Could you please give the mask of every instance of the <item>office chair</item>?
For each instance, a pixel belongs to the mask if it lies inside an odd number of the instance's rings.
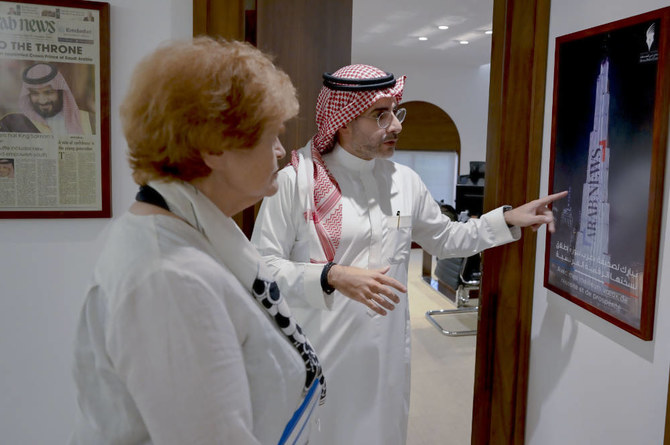
[[[477,330],[447,330],[433,317],[439,315],[448,315],[468,313],[478,313],[478,307],[466,306],[470,299],[470,290],[479,290],[481,279],[481,255],[477,254],[470,257],[464,258],[456,258],[438,259],[436,266],[435,273],[439,283],[447,286],[454,294],[456,309],[451,309],[431,310],[426,312],[426,318],[439,330],[445,335],[450,336],[460,336],[475,335]],[[442,290],[438,289],[441,293],[446,294]]]

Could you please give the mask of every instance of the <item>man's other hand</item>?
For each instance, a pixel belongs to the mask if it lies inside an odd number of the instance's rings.
[[[355,267],[339,265],[334,265],[330,270],[328,274],[328,283],[337,290],[346,296],[365,305],[374,311],[381,315],[387,315],[386,309],[392,311],[400,300],[391,287],[403,293],[408,292],[404,285],[395,279],[386,275],[391,266],[372,270]]]

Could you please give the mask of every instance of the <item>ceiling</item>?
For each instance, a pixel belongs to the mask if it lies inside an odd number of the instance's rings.
[[[493,0],[353,0],[353,24],[352,46],[358,60],[374,60],[400,57],[404,59],[425,61],[435,58],[464,66],[480,66],[490,62],[491,36],[483,32],[491,29],[493,5]],[[448,25],[448,30],[439,30],[437,25]],[[470,41],[467,45],[459,44],[460,39]],[[419,36],[427,37],[428,40],[420,41]]]

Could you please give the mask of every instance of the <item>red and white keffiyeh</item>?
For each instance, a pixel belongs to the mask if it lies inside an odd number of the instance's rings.
[[[63,101],[62,112],[64,116],[65,124],[69,134],[84,134],[80,121],[79,109],[77,105],[74,97],[65,79],[55,66],[47,63],[38,63],[27,68],[24,75],[24,81],[20,92],[18,104],[21,112],[34,122],[38,122],[46,125],[46,120],[34,110],[30,98],[30,88],[38,89],[48,86],[55,90],[63,90]],[[39,79],[49,79],[42,82]]]
[[[394,86],[382,89],[363,91],[344,91],[331,89],[325,86],[321,90],[317,100],[316,113],[317,134],[312,139],[313,180],[314,210],[305,212],[305,220],[313,222],[327,261],[333,261],[341,237],[342,223],[341,189],[323,161],[321,154],[326,153],[334,148],[337,131],[358,117],[380,99],[393,96],[399,104],[401,100],[404,88],[405,75],[397,78]],[[373,66],[358,64],[343,67],[332,75],[341,79],[368,79],[386,77],[387,73]],[[297,171],[299,159],[296,151],[293,150],[291,163]]]

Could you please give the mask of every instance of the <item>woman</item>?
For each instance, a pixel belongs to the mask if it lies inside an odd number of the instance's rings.
[[[82,314],[76,340],[74,374],[78,390],[78,412],[72,444],[249,444],[304,443],[316,416],[308,417],[325,396],[325,385],[318,360],[289,312],[260,257],[230,217],[276,190],[277,159],[286,154],[278,139],[283,123],[297,114],[298,102],[288,76],[250,45],[201,37],[189,42],[176,42],[162,47],[144,59],[136,69],[120,111],[134,179],[142,187],[128,213],[116,220],[96,267]]]

